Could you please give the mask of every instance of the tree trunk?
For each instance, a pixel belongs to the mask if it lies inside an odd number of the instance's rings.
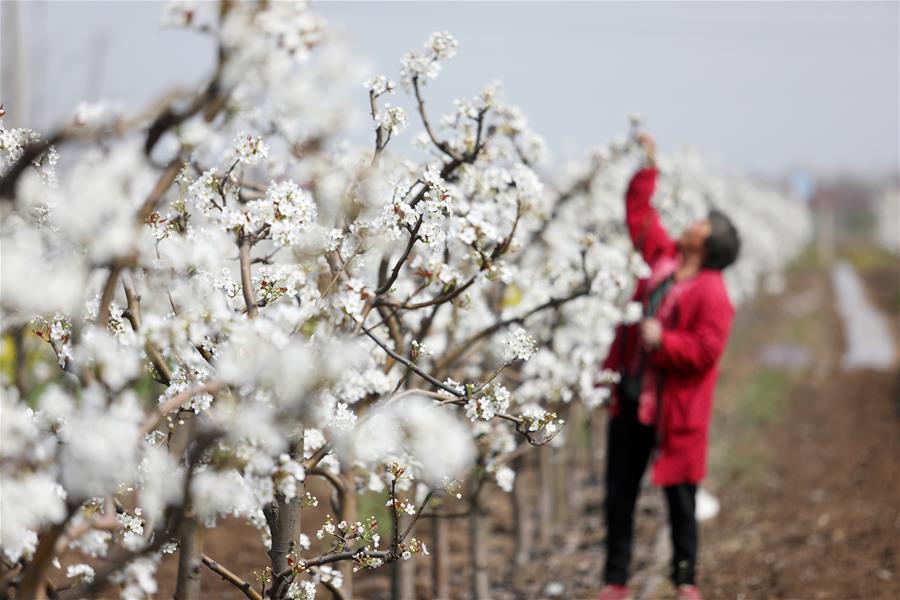
[[[352,471],[352,462],[348,461],[343,461],[349,466],[342,469],[342,480],[344,485],[344,489],[341,501],[341,518],[351,524],[359,520],[358,513],[358,496],[356,486],[355,478]],[[355,563],[352,561],[344,561],[339,564],[343,580],[341,592],[345,600],[351,600],[353,597],[353,570]]]
[[[47,600],[47,594],[45,577],[54,556],[56,543],[65,530],[68,520],[68,516],[62,523],[54,524],[47,529],[41,537],[31,561],[25,569],[18,592],[15,597],[32,600]]]
[[[23,326],[17,328],[12,334],[12,340],[14,344],[15,354],[15,363],[14,382],[22,402],[28,402],[30,391],[28,372],[27,347],[27,341],[26,340],[29,335],[33,336],[29,328]]]
[[[413,600],[416,598],[415,589],[415,581],[416,575],[415,568],[416,564],[414,559],[407,560],[399,559],[393,563],[392,578],[392,600]],[[399,529],[402,531],[406,526],[409,519],[404,515],[400,515]]]
[[[301,528],[301,511],[305,489],[304,485],[297,485],[297,492],[294,498],[289,502],[285,502],[283,498],[279,496],[263,510],[271,533],[271,547],[269,554],[273,572],[277,574],[288,568],[288,554],[298,550]],[[299,442],[295,442],[291,451],[291,456],[295,458],[303,456],[303,430],[299,434]],[[283,585],[283,581],[273,581],[273,586],[269,592],[271,598],[279,599]]]
[[[553,517],[554,532],[558,532],[564,528],[569,518],[568,486],[569,482],[569,474],[567,468],[569,466],[568,455],[569,438],[567,437],[561,446],[550,448],[554,487],[553,502],[555,509]],[[567,430],[564,435],[569,434]]]
[[[174,596],[175,600],[199,600],[201,596],[201,583],[202,555],[204,539],[204,527],[193,517],[183,520],[179,551],[179,562],[175,593]]]
[[[569,513],[577,518],[582,514],[584,489],[584,473],[583,466],[586,461],[584,460],[585,436],[588,424],[587,415],[583,407],[579,402],[572,406],[571,434],[567,446],[568,450],[567,463],[564,468],[567,479],[566,486],[569,492],[567,497]]]
[[[469,535],[470,583],[470,593],[473,600],[490,600],[490,582],[486,559],[487,549],[486,530],[487,520],[479,501],[475,498],[469,517]]]
[[[539,545],[542,551],[549,549],[552,537],[553,503],[554,488],[553,483],[553,476],[549,445],[543,445],[538,448],[539,492],[538,504],[539,512],[539,524],[538,531]]]
[[[432,544],[432,593],[434,598],[438,600],[448,600],[450,596],[449,579],[449,567],[448,563],[450,548],[449,550],[448,527],[447,519],[439,518],[432,518],[431,522]]]
[[[517,473],[511,497],[515,526],[515,540],[514,563],[518,568],[527,564],[530,560],[532,552],[533,536],[533,522],[524,479],[527,463],[525,456],[519,456],[514,459],[513,468]]]
[[[600,432],[604,420],[600,415],[599,408],[589,415],[587,424],[588,468],[589,486],[600,485],[601,479],[600,467],[605,455],[605,436]]]

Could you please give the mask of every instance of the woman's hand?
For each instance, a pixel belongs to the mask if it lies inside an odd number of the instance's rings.
[[[641,335],[644,346],[649,350],[657,348],[661,342],[662,334],[663,330],[660,321],[654,318],[646,319],[641,322]]]
[[[637,134],[637,140],[646,155],[649,165],[655,165],[656,147],[656,143],[653,137],[648,132],[643,131]]]

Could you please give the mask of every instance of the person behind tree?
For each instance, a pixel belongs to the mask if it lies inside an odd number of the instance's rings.
[[[627,585],[633,533],[633,515],[642,476],[653,454],[652,483],[664,488],[673,547],[672,580],[677,588],[679,600],[701,600],[694,576],[699,539],[695,507],[696,488],[705,474],[708,431],[719,362],[729,335],[734,312],[721,273],[738,258],[740,238],[730,219],[716,209],[686,229],[677,241],[670,239],[650,201],[656,185],[655,141],[644,132],[638,138],[646,154],[646,164],[633,175],[625,196],[627,226],[633,243],[651,269],[651,276],[639,282],[633,298],[643,305],[643,320],[638,324],[620,326],[603,367],[617,371],[622,377],[614,389],[610,406],[606,475],[605,517],[607,528],[607,554],[600,600],[624,600],[631,597]]]

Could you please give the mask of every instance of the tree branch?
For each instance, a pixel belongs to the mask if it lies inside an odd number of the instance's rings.
[[[474,334],[462,342],[444,356],[437,366],[438,371],[445,370],[477,342],[482,340],[502,329],[511,325],[522,323],[535,314],[544,310],[556,308],[589,293],[589,287],[579,287],[570,295],[560,298],[553,298],[519,316],[513,317],[499,321]]]
[[[115,259],[109,267],[110,270],[105,283],[101,296],[98,313],[96,321],[97,325],[105,329],[108,325],[110,314],[110,306],[112,302],[119,275],[123,269],[122,260]]]
[[[182,391],[177,394],[162,404],[157,406],[155,413],[150,415],[144,422],[141,428],[141,432],[144,436],[155,429],[165,416],[181,407],[184,403],[194,396],[205,393],[215,394],[220,389],[226,385],[222,382],[218,381],[210,381]]]
[[[392,559],[392,555],[390,551],[367,551],[361,548],[356,548],[358,549],[341,552],[322,555],[312,559],[306,560],[301,560],[298,567],[291,567],[280,572],[275,576],[282,578],[287,577],[295,568],[304,569],[356,558],[358,556],[381,559],[387,562]]]
[[[220,437],[222,432],[218,430],[210,430],[199,435],[188,448],[188,458],[182,490],[182,502],[173,508],[168,524],[157,529],[151,534],[153,540],[147,546],[133,550],[128,550],[121,553],[102,568],[98,570],[93,581],[88,584],[81,584],[66,591],[62,598],[71,600],[96,596],[106,585],[110,577],[130,562],[140,557],[155,551],[176,536],[181,523],[185,516],[186,506],[191,502],[191,485],[194,475],[194,468],[208,447]]]
[[[388,279],[375,291],[376,295],[381,295],[389,290],[398,277],[403,264],[407,260],[418,237],[417,236],[423,222],[423,215],[419,215],[418,219],[410,232],[410,237],[404,251],[395,264]]]
[[[432,128],[425,109],[424,99],[421,93],[418,75],[412,77],[412,83],[417,103],[417,109],[424,127],[429,137],[435,146],[456,162],[464,160],[454,152],[446,141],[439,140],[435,134]]]
[[[313,468],[308,471],[308,475],[315,475],[321,477],[331,483],[338,493],[338,494],[342,495],[346,493],[346,488],[344,484],[337,476],[326,470],[317,468]]]
[[[203,563],[213,571],[221,576],[223,580],[227,581],[239,589],[245,596],[251,600],[263,600],[262,596],[252,588],[250,584],[205,554],[202,554],[201,558]]]
[[[140,297],[136,292],[131,282],[128,278],[123,276],[122,279],[123,288],[126,296],[127,308],[125,315],[132,327],[133,331],[139,332],[141,327]],[[171,382],[172,375],[171,371],[160,353],[148,338],[144,346],[144,350],[162,380],[161,383],[168,386]]]
[[[250,253],[252,245],[251,238],[242,231],[239,237],[240,261],[240,267],[243,297],[246,305],[248,318],[254,318],[258,313],[258,309],[253,287],[251,269],[251,258]]]
[[[445,303],[456,298],[474,284],[477,279],[477,275],[474,275],[463,284],[444,294],[430,300],[410,304],[406,302],[402,304],[388,301],[378,301],[380,305],[395,307],[396,309],[413,310],[428,307]]]
[[[362,331],[367,334],[370,338],[390,356],[410,369],[418,375],[436,387],[445,391],[457,397],[461,398],[465,396],[464,392],[449,386],[441,382],[417,366],[406,358],[390,349],[385,343],[368,329],[362,326]]]
[[[421,516],[429,501],[437,491],[437,489],[431,489],[428,493],[410,522],[398,539],[402,543],[411,532],[416,523]]]

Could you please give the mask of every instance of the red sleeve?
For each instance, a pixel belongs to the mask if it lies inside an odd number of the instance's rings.
[[[730,330],[734,311],[724,291],[713,288],[701,295],[700,305],[695,308],[692,320],[685,329],[664,330],[659,347],[650,355],[653,363],[662,368],[679,370],[689,372],[702,372],[712,367],[722,354],[725,348]]]
[[[646,262],[651,265],[661,257],[673,255],[676,251],[676,247],[661,224],[658,214],[649,202],[654,192],[657,175],[657,169],[651,167],[638,170],[630,181],[626,195],[626,220],[630,235],[635,248],[640,252]]]

